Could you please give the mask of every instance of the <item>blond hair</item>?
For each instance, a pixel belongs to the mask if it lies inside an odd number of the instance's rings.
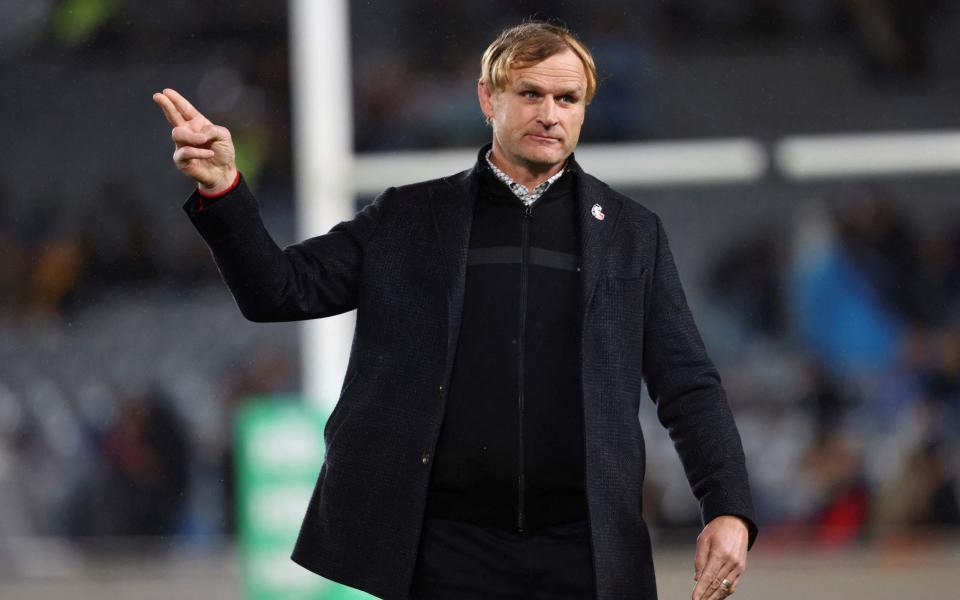
[[[590,51],[565,27],[541,21],[530,21],[504,30],[484,52],[481,62],[481,80],[497,91],[504,91],[511,69],[531,66],[568,49],[578,56],[583,64],[587,80],[585,103],[589,104],[595,94],[597,86],[596,68]]]

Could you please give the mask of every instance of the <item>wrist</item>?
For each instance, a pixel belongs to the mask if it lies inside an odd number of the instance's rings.
[[[728,523],[736,523],[742,526],[745,531],[749,532],[749,525],[747,520],[737,515],[723,514],[725,515],[719,515],[712,520],[718,525]]]
[[[200,196],[206,198],[216,198],[224,195],[233,190],[239,182],[240,174],[235,168],[222,181],[213,186],[206,186],[199,182],[197,191]]]

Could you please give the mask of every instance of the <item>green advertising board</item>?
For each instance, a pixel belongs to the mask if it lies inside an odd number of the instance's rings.
[[[245,597],[251,600],[354,600],[375,598],[358,590],[324,579],[294,563],[290,556],[324,457],[323,428],[327,417],[295,397],[270,396],[251,399],[238,411],[234,424],[237,487],[236,502],[240,554]]]

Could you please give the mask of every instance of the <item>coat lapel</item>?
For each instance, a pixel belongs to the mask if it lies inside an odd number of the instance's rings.
[[[581,291],[582,309],[585,315],[595,290],[598,279],[603,267],[606,254],[621,211],[621,200],[610,194],[606,194],[603,186],[593,177],[584,173],[571,156],[571,166],[579,171],[577,184],[581,241]],[[593,205],[599,205],[599,212],[603,218],[594,215]]]
[[[476,167],[445,179],[442,186],[431,196],[433,220],[439,242],[439,259],[443,275],[446,283],[448,324],[447,367],[449,374],[450,364],[457,343],[465,291],[465,278],[471,228],[478,182]]]

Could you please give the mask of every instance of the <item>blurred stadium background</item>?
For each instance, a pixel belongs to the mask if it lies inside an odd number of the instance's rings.
[[[490,137],[474,99],[481,51],[501,28],[531,15],[562,19],[594,50],[602,78],[578,151],[582,164],[663,216],[697,322],[722,373],[745,445],[762,531],[738,598],[956,598],[960,530],[960,8],[948,0],[671,0],[587,2],[367,0],[349,2],[350,65],[357,209],[385,186],[433,175],[438,164],[467,168],[473,152]],[[168,127],[149,96],[163,87],[177,87],[213,120],[233,130],[242,170],[258,194],[268,226],[282,244],[297,239],[288,5],[264,0],[151,3],[139,0],[0,0],[0,139],[5,140],[0,178],[0,598],[241,598],[244,585],[236,512],[234,417],[256,397],[295,397],[304,390],[298,325],[245,323],[179,206],[193,187],[172,167]],[[647,519],[654,528],[661,597],[689,597],[698,512],[674,452],[647,401],[641,414],[648,445]]]

